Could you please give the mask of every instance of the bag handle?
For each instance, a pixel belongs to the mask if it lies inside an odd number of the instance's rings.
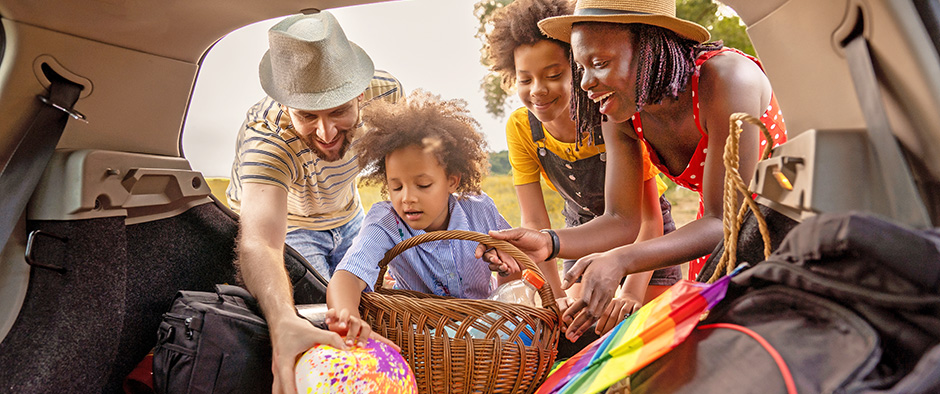
[[[427,242],[450,239],[459,240],[475,241],[490,247],[494,247],[510,255],[526,269],[530,269],[545,281],[541,271],[532,261],[529,257],[509,242],[495,239],[485,234],[471,231],[459,230],[445,230],[429,232],[412,237],[402,241],[386,253],[384,258],[378,264],[380,271],[374,288],[378,289],[382,287],[388,264],[392,259],[411,247]],[[555,301],[550,287],[547,283],[537,290],[541,297],[543,307],[550,308],[555,307]]]
[[[243,300],[245,306],[254,311],[260,314],[260,308],[256,300],[247,289],[239,286],[223,284],[215,284],[215,290],[221,302],[224,296],[234,297],[234,298]]]
[[[746,113],[733,113],[730,118],[730,131],[727,140],[723,157],[725,169],[725,180],[723,194],[723,240],[725,249],[714,272],[707,282],[713,283],[723,276],[731,273],[736,266],[737,246],[740,228],[749,207],[757,220],[764,245],[764,258],[769,257],[772,251],[769,232],[766,221],[747,187],[744,183],[739,171],[739,147],[740,133],[744,131],[742,126],[745,121],[758,126],[767,141],[762,152],[760,160],[764,160],[768,158],[772,149],[772,137],[764,124],[757,118]],[[736,192],[740,192],[744,197],[744,204],[738,209],[737,205]]]

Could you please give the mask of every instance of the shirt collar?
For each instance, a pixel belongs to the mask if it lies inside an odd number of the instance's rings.
[[[449,211],[449,220],[447,230],[465,230],[469,228],[468,219],[467,215],[460,204],[458,204],[456,196],[452,193],[449,197],[448,207]],[[435,242],[426,242],[416,246],[429,253],[435,249]],[[412,229],[413,233],[416,235],[427,233],[423,230],[416,230]]]
[[[469,224],[468,217],[461,204],[458,204],[457,198],[454,194],[450,194],[449,199],[448,208],[450,213],[450,217],[448,225],[448,230],[465,230],[469,228]]]

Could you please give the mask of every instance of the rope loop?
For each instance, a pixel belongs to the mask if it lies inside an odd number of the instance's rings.
[[[771,254],[771,245],[767,223],[742,178],[739,171],[739,153],[740,135],[743,131],[744,121],[759,127],[767,142],[764,147],[760,160],[768,159],[772,148],[772,136],[764,124],[757,118],[746,113],[733,113],[730,118],[730,131],[725,147],[723,158],[725,169],[725,180],[723,194],[723,234],[724,250],[717,267],[707,283],[712,283],[733,271],[736,265],[737,247],[740,228],[749,207],[758,221],[758,226],[763,240],[765,258]],[[738,208],[737,193],[742,193],[744,203]]]

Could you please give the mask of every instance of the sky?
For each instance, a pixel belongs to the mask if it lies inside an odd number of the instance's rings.
[[[399,0],[386,3],[364,5],[329,10],[336,16],[349,39],[363,48],[373,60],[377,69],[382,69],[394,75],[403,83],[406,93],[421,88],[447,99],[464,99],[471,113],[480,123],[491,151],[505,150],[505,116],[497,118],[485,111],[485,102],[479,85],[487,70],[480,63],[480,40],[474,37],[479,23],[473,13],[473,5],[477,0]],[[253,24],[231,33],[216,44],[204,59],[196,83],[182,138],[183,151],[194,169],[209,177],[229,177],[235,149],[236,136],[248,108],[264,96],[258,77],[258,64],[268,46],[267,30],[282,18]],[[512,94],[508,109],[522,106]]]

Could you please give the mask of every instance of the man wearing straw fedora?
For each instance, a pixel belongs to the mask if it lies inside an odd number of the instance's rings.
[[[785,123],[769,82],[758,60],[719,43],[705,43],[711,37],[705,27],[676,17],[675,0],[578,0],[573,15],[545,18],[537,24],[547,36],[570,43],[576,70],[578,121],[589,125],[602,124],[607,151],[607,172],[606,187],[619,193],[605,196],[605,214],[580,227],[558,230],[556,237],[520,228],[491,234],[496,238],[508,240],[531,256],[581,258],[564,276],[563,288],[582,277],[582,298],[571,303],[563,318],[569,325],[565,336],[574,341],[602,316],[610,315],[610,301],[623,276],[680,264],[691,260],[689,278],[694,279],[705,258],[722,240],[723,193],[725,168],[722,155],[729,133],[729,118],[736,113],[748,113],[770,130],[772,140],[766,142],[756,126],[745,122],[740,138],[739,171],[746,185],[753,174],[762,147],[786,141]],[[604,234],[634,231],[640,220],[640,204],[641,160],[644,145],[653,164],[677,184],[700,193],[699,218],[662,237],[626,245],[615,245]],[[634,311],[622,311],[624,317]]]
[[[363,107],[371,100],[382,99],[395,102],[402,96],[401,85],[391,74],[375,70],[372,61],[363,49],[348,40],[335,17],[326,11],[314,14],[290,16],[269,29],[269,49],[260,62],[259,71],[262,88],[269,95],[250,109],[238,135],[230,185],[226,194],[231,207],[241,215],[237,252],[237,264],[247,288],[258,300],[269,326],[273,349],[274,392],[293,392],[294,382],[293,365],[298,355],[318,342],[343,347],[343,342],[337,334],[318,329],[299,317],[295,308],[283,257],[285,241],[300,253],[328,280],[359,230],[363,212],[355,181],[360,169],[349,147],[355,144]],[[360,332],[359,321],[351,318],[348,322],[351,339],[372,333],[365,324]]]

